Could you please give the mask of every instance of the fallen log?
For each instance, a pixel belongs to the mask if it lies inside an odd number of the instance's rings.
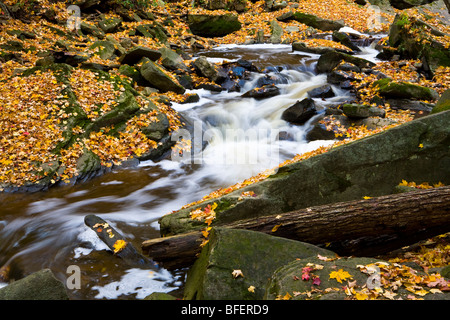
[[[299,210],[226,224],[220,227],[252,230],[326,247],[342,256],[354,255],[365,256],[372,256],[382,254],[436,235],[450,231],[450,186],[420,190],[415,191],[378,197],[369,199],[336,203],[327,205],[316,206]],[[143,253],[147,255],[167,269],[177,269],[190,266],[195,260],[197,255],[201,250],[200,245],[203,239],[201,231],[196,231],[168,237],[148,240],[143,242],[141,246]]]

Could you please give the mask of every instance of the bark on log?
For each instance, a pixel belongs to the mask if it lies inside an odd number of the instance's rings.
[[[343,202],[307,208],[290,212],[253,219],[235,222],[220,227],[252,230],[318,245],[327,244],[327,248],[343,256],[352,255],[372,256],[385,253],[403,246],[443,233],[450,231],[450,186],[437,188],[426,189],[363,200]],[[167,269],[176,269],[186,267],[192,264],[201,250],[202,235],[200,231],[168,237],[148,240],[142,243],[142,251]]]

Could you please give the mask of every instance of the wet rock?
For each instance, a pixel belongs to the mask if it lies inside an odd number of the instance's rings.
[[[0,289],[0,300],[69,300],[64,284],[61,281],[57,280],[50,269],[44,269],[19,280],[13,282],[7,286]]]
[[[326,140],[333,140],[336,138],[335,134],[332,130],[328,130],[326,126],[318,121],[321,119],[319,119],[312,125],[311,129],[307,132],[306,137],[305,137],[307,141]]]
[[[276,269],[296,259],[303,259],[308,257],[320,255],[330,257],[336,256],[333,252],[302,242],[286,239],[248,230],[241,230],[216,228],[211,231],[208,244],[203,249],[198,259],[188,272],[185,286],[184,295],[184,300],[225,300],[229,299],[246,300],[255,300],[263,298],[267,281]],[[240,270],[243,276],[233,277],[233,270]],[[253,293],[247,289],[251,286],[256,287]]]
[[[300,124],[300,125],[305,123],[315,115],[317,114],[317,111],[314,100],[310,98],[305,98],[304,100],[298,101],[293,105],[287,108],[282,114],[281,119],[282,119],[288,122],[296,124]]]
[[[348,118],[355,119],[359,119],[371,117],[385,117],[385,113],[384,109],[367,105],[351,104],[344,104],[342,107],[343,112]]]
[[[331,84],[339,85],[342,88],[352,87],[351,83],[349,83],[356,80],[360,81],[351,73],[353,72],[339,70],[335,69],[337,70],[332,70],[327,76],[327,81]]]
[[[136,46],[123,55],[119,58],[119,62],[123,64],[133,65],[139,62],[144,57],[154,61],[158,60],[161,56],[162,55],[160,51],[141,46]]]
[[[200,14],[188,14],[188,24],[190,29],[193,34],[205,37],[221,37],[238,30],[241,28],[241,24],[238,19],[238,16],[233,14],[214,15]]]
[[[268,98],[276,96],[280,94],[280,89],[276,86],[272,84],[268,85],[266,85],[258,88],[252,89],[241,95],[241,97],[248,98],[253,98],[259,100]]]
[[[331,86],[332,85],[327,84],[313,89],[307,92],[308,96],[312,98],[328,98],[333,97],[336,95],[335,94]]]
[[[172,78],[163,68],[154,62],[147,58],[145,63],[141,66],[140,71],[142,76],[154,87],[158,89],[163,92],[172,91],[179,94],[183,94],[185,91],[184,87],[181,86],[176,79]]]

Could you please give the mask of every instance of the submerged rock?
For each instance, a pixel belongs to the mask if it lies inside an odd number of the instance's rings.
[[[250,90],[241,95],[241,97],[248,98],[253,98],[259,100],[268,98],[276,96],[280,94],[280,89],[276,86],[272,84],[268,85],[265,85],[261,87],[253,89]]]
[[[312,117],[317,114],[317,111],[314,100],[310,98],[305,98],[304,100],[298,101],[293,105],[285,110],[282,114],[281,118],[286,121],[291,123],[298,124],[303,124],[307,122]]]

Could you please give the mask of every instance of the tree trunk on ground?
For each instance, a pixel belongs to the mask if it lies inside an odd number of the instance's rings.
[[[450,231],[450,186],[437,188],[420,190],[363,200],[343,202],[327,205],[317,206],[300,210],[227,224],[220,227],[252,230],[318,245],[323,245],[327,244],[327,248],[341,255],[357,255],[371,256],[385,253],[403,246],[412,244],[426,238]],[[142,249],[144,253],[169,270],[190,266],[202,248],[198,245],[203,241],[201,231],[168,237],[148,240],[142,243]]]

